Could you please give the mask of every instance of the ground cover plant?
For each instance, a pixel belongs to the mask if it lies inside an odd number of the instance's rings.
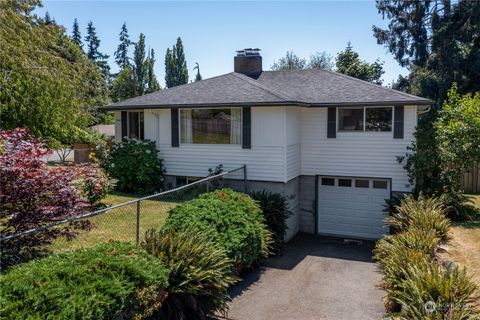
[[[166,230],[172,228],[178,231],[183,231],[193,228],[210,234],[214,242],[224,249],[228,257],[234,261],[235,269],[239,270],[250,267],[269,254],[272,236],[265,224],[265,220],[259,207],[248,195],[227,189],[222,189],[203,194],[198,198],[182,204],[170,210],[164,227]]]
[[[165,297],[165,289],[168,284],[168,269],[163,266],[158,259],[147,254],[143,249],[128,243],[113,242],[106,244],[101,244],[89,249],[83,249],[68,253],[56,254],[14,267],[6,273],[0,275],[0,318],[5,319],[139,319],[146,319],[160,308]]]
[[[151,229],[146,234],[142,246],[147,252],[158,258],[161,264],[166,266],[170,270],[168,282],[167,295],[165,300],[155,316],[161,319],[205,319],[209,317],[214,317],[215,313],[225,313],[228,299],[227,290],[229,286],[236,282],[237,278],[231,275],[233,261],[228,258],[224,250],[219,247],[211,238],[209,234],[192,229],[184,232],[177,232],[172,229],[168,230],[159,230]]]

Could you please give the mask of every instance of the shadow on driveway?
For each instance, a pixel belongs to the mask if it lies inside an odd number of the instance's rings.
[[[381,275],[376,271],[376,267],[372,260],[373,242],[364,242],[360,244],[347,244],[341,239],[322,237],[314,235],[300,234],[287,244],[285,253],[281,256],[270,258],[260,267],[245,275],[242,282],[231,288],[229,293],[232,298],[228,319],[378,319],[382,318],[384,311],[382,300],[384,293],[378,286],[381,282]]]

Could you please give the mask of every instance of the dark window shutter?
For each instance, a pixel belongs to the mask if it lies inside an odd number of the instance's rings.
[[[243,107],[242,110],[242,124],[243,128],[242,133],[242,148],[247,149],[251,149],[251,107]]]
[[[394,109],[394,131],[393,135],[394,139],[403,139],[404,137],[404,106],[395,106]]]
[[[121,130],[122,128],[121,136],[121,140],[125,139],[124,138],[124,137],[128,136],[128,126],[127,122],[128,120],[128,116],[127,111],[122,111],[121,114]]]
[[[171,108],[171,146],[174,147],[179,147],[179,112],[178,108]]]
[[[336,138],[336,108],[334,107],[329,107],[328,110],[328,114],[327,133],[327,138]]]

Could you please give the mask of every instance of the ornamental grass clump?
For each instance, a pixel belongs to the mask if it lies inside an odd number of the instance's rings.
[[[156,258],[147,254],[143,249],[129,243],[114,242],[85,249],[81,249],[68,253],[56,254],[14,267],[6,273],[0,275],[0,319],[145,319],[150,317],[161,307],[166,295],[165,289],[168,284],[168,269]]]
[[[402,199],[400,203],[386,220],[386,222],[394,231],[399,232],[407,230],[411,226],[426,230],[434,230],[437,236],[442,240],[447,240],[448,236],[448,231],[451,224],[445,213],[446,213],[444,204],[442,198],[429,198],[420,194],[416,200],[412,194]]]
[[[245,268],[250,268],[262,259],[269,256],[272,239],[272,235],[265,224],[265,220],[259,207],[248,195],[227,189],[222,189],[203,194],[198,198],[179,205],[169,211],[169,215],[164,226],[164,230],[173,229],[179,231],[183,231],[191,229],[196,229],[202,232],[207,232],[218,246],[224,250],[229,258],[234,261],[234,267],[237,272]]]
[[[205,319],[214,317],[215,313],[226,313],[228,299],[227,290],[229,286],[235,283],[238,279],[231,274],[233,262],[219,246],[213,241],[208,233],[197,231],[193,229],[183,232],[177,232],[172,229],[157,231],[151,229],[146,234],[142,246],[147,252],[158,258],[159,262],[170,270],[168,282],[167,296],[162,306],[154,316],[160,319]]]
[[[452,320],[479,319],[479,316],[468,303],[476,287],[471,278],[467,274],[465,270],[455,266],[445,268],[441,264],[425,259],[402,270],[402,277],[404,280],[399,283],[397,287],[389,292],[394,297],[394,301],[402,306],[401,311],[397,314],[403,319],[447,319]]]
[[[411,196],[405,197],[387,219],[387,223],[397,232],[385,237],[377,242],[374,252],[374,257],[378,262],[384,277],[384,287],[387,292],[386,301],[386,306],[389,316],[394,319],[471,319],[475,316],[473,309],[468,308],[467,304],[476,286],[466,272],[455,266],[445,267],[438,258],[436,253],[441,242],[447,240],[450,221],[445,216],[445,209],[442,199],[428,198],[421,195],[417,201]]]
[[[283,246],[283,242],[288,228],[287,224],[287,220],[291,215],[287,198],[279,193],[273,193],[266,190],[249,193],[250,195],[259,205],[265,218],[265,223],[270,231],[272,232],[273,242],[272,247],[272,251],[277,254],[281,253]]]

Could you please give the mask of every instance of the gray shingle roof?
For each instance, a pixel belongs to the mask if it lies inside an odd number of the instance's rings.
[[[116,110],[131,108],[153,108],[181,106],[248,105],[292,105],[315,106],[356,105],[415,104],[432,104],[430,100],[408,94],[330,71],[322,70],[290,70],[286,71],[264,71],[257,80],[244,75],[234,72],[196,82],[183,85],[111,104],[105,109]]]

